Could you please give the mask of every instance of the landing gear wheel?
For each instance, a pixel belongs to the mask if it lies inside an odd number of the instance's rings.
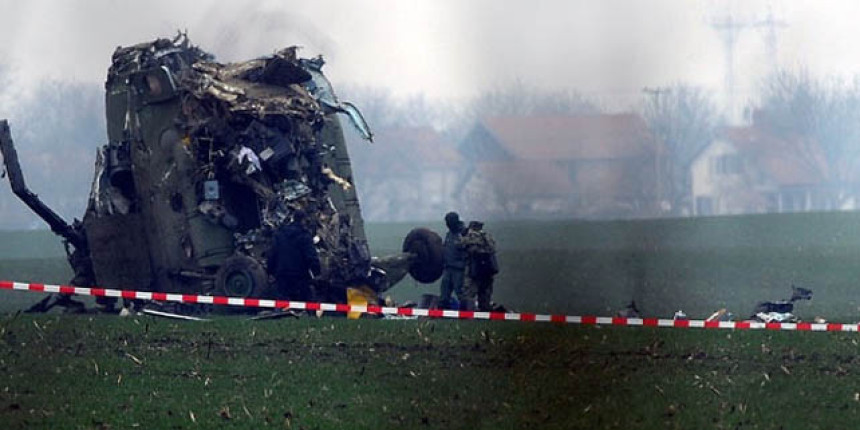
[[[215,282],[216,291],[229,297],[253,298],[260,297],[266,289],[267,283],[267,276],[265,271],[261,265],[255,260],[247,256],[241,255],[235,255],[228,258],[217,271]]]
[[[414,254],[415,258],[410,262],[409,272],[412,277],[419,282],[424,283],[431,283],[436,281],[442,276],[443,268],[443,249],[441,237],[436,233],[426,228],[416,228],[411,230],[404,240],[402,251]]]

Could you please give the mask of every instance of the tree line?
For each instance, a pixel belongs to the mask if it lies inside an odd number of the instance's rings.
[[[0,68],[0,109],[9,119],[27,181],[31,188],[68,220],[81,216],[85,207],[93,170],[96,149],[106,141],[103,89],[101,85],[73,82],[51,81],[40,84],[30,95],[13,96],[6,69]],[[844,185],[852,174],[850,167],[860,153],[860,78],[848,82],[831,79],[817,79],[802,71],[780,71],[763,80],[758,102],[753,108],[753,126],[765,128],[776,136],[798,137],[799,152],[814,157],[813,149],[823,153],[827,178],[836,187]],[[605,112],[600,103],[576,91],[553,91],[531,86],[519,80],[510,84],[493,87],[464,102],[459,103],[431,100],[420,94],[400,99],[384,88],[367,86],[346,86],[338,89],[341,98],[356,103],[374,130],[411,127],[430,127],[457,145],[479,118],[500,115],[568,115]],[[641,103],[634,107],[646,121],[653,136],[665,145],[669,161],[661,174],[669,182],[667,199],[673,208],[681,208],[690,188],[686,169],[691,157],[714,138],[726,121],[715,94],[702,88],[681,83],[642,92]],[[11,193],[5,182],[0,188],[0,229],[41,227],[38,221]],[[375,148],[381,157],[385,157],[384,148]],[[355,166],[359,176],[362,166]]]

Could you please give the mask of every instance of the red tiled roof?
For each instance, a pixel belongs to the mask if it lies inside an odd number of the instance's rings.
[[[737,147],[739,151],[751,157],[765,172],[773,181],[782,186],[799,186],[818,185],[827,181],[829,173],[821,147],[816,143],[799,137],[783,138],[776,137],[759,129],[748,127],[734,127],[724,131],[725,137]]]
[[[493,135],[500,144],[516,158],[530,160],[572,160],[617,158],[641,156],[653,151],[653,140],[643,119],[636,114],[626,113],[624,114],[594,114],[570,116],[541,116],[533,117],[511,116],[501,116],[485,118],[482,122],[487,130]]]

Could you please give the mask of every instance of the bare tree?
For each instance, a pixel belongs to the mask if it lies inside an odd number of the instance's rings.
[[[398,123],[401,119],[396,107],[396,103],[390,91],[386,88],[366,86],[345,86],[338,89],[338,96],[343,99],[353,103],[361,110],[362,114],[370,126],[372,130],[391,127]]]
[[[409,97],[397,104],[397,108],[400,113],[402,123],[410,127],[431,127],[435,129],[440,129],[448,125],[456,114],[442,102],[436,102],[429,100],[422,94],[417,94]]]
[[[363,86],[365,87],[352,87],[346,86],[340,93],[343,99],[350,101],[359,107],[372,129],[380,130],[384,129],[426,127],[440,128],[450,123],[455,114],[445,103],[428,100],[423,94],[412,95],[405,98],[397,98],[386,88]]]
[[[660,169],[660,177],[666,179],[662,185],[663,199],[670,204],[670,213],[679,214],[692,203],[688,201],[690,183],[689,166],[696,154],[713,139],[715,131],[721,122],[716,106],[710,95],[702,89],[681,84],[673,86],[646,90],[647,95],[643,103],[642,113],[654,138],[666,148],[667,153],[661,158],[664,162]]]
[[[598,108],[576,92],[552,92],[526,86],[521,81],[513,84],[482,93],[467,103],[459,105],[428,99],[421,94],[403,98],[396,98],[386,89],[370,87],[346,87],[338,92],[341,97],[354,103],[360,108],[371,127],[379,136],[387,130],[409,128],[432,128],[443,137],[438,143],[451,146],[443,149],[454,151],[456,146],[481,117],[501,115],[560,115],[597,112]],[[380,142],[376,145],[370,146],[361,144],[351,145],[349,150],[357,172],[379,171],[374,177],[358,174],[358,189],[364,202],[368,202],[365,207],[372,207],[367,214],[369,219],[379,219],[383,217],[407,218],[412,215],[395,211],[416,211],[420,205],[410,203],[409,198],[415,194],[413,190],[407,194],[398,192],[396,172],[389,172],[387,167],[379,168],[374,166],[397,166],[403,162],[404,154],[397,146],[398,142]],[[416,177],[423,173],[416,168],[411,174]],[[380,212],[374,211],[380,208],[388,208]]]
[[[806,136],[813,135],[818,123],[826,101],[826,94],[820,83],[812,79],[806,71],[795,73],[782,70],[770,75],[764,82],[761,107],[755,118],[756,125],[767,127],[769,131],[778,136],[787,137],[795,135]]]
[[[600,109],[597,104],[578,92],[566,90],[550,91],[527,85],[518,80],[507,85],[494,87],[479,94],[470,100],[463,108],[458,115],[446,128],[446,133],[452,141],[461,141],[477,122],[483,118],[494,116],[527,116],[550,115],[568,115],[592,113],[599,113]]]
[[[855,180],[855,171],[860,160],[860,81],[856,80],[849,84],[838,81],[827,82],[813,79],[806,71],[795,72],[779,71],[766,80],[760,109],[755,117],[755,125],[761,127],[795,145],[796,149],[825,180],[833,192],[834,203],[840,205],[852,195],[847,190]]]
[[[549,91],[527,85],[518,80],[508,85],[493,88],[480,94],[471,101],[469,111],[473,119],[493,115],[540,115],[590,113],[595,113],[599,111],[598,106],[578,92],[572,91]]]
[[[395,98],[388,89],[376,87],[346,87],[340,92],[344,99],[351,101],[359,107],[372,128],[379,129],[411,127],[431,127],[448,135],[455,140],[479,119],[487,116],[510,115],[541,115],[591,113],[599,112],[598,106],[577,92],[569,91],[548,91],[525,85],[519,80],[509,85],[502,86],[483,92],[462,106],[453,105],[447,102],[429,100],[422,94],[413,95],[402,99]]]

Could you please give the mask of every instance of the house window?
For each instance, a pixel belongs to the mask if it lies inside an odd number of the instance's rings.
[[[764,201],[765,203],[764,210],[766,213],[779,212],[779,195],[774,192],[769,192],[764,194]]]
[[[714,211],[713,204],[713,198],[706,196],[698,196],[695,201],[696,207],[696,215],[713,215]]]
[[[735,175],[740,173],[740,159],[737,154],[726,154],[714,158],[713,163],[713,170],[716,175]]]
[[[787,191],[782,193],[782,212],[794,212],[806,210],[806,194],[802,191],[796,190],[794,191]]]

